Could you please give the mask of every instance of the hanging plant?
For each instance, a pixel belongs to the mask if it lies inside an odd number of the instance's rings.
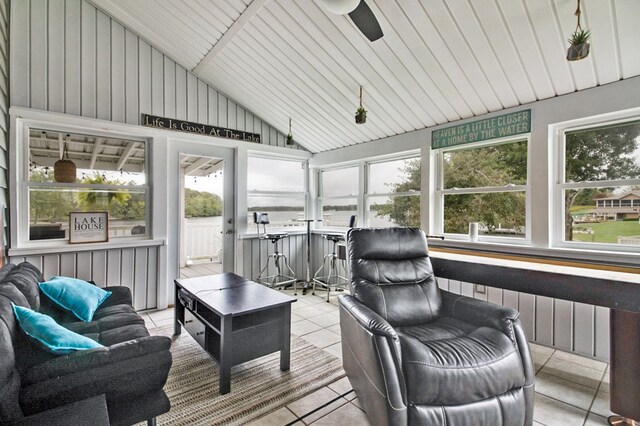
[[[289,131],[286,137],[286,145],[294,145],[294,142],[291,129],[291,117],[289,120]]]
[[[580,0],[577,0],[577,8],[574,14],[577,16],[577,25],[575,30],[568,39],[570,45],[567,52],[566,60],[573,61],[583,59],[588,56],[590,48],[589,40],[591,35],[589,30],[586,30],[582,28],[580,20],[581,15]]]
[[[363,95],[363,89],[361,85],[360,87],[360,104],[355,114],[355,123],[358,124],[362,124],[366,123],[366,116],[367,112],[364,108],[362,103]]]

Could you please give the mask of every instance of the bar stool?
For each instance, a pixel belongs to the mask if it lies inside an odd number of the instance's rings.
[[[268,213],[253,212],[254,223],[257,225],[259,239],[264,240],[270,240],[274,247],[274,251],[267,256],[266,263],[256,278],[256,282],[272,288],[277,287],[279,288],[294,284],[294,295],[297,295],[297,279],[294,272],[289,265],[286,255],[279,252],[278,243],[282,238],[286,238],[290,235],[285,232],[266,232],[266,224],[270,224]],[[272,260],[275,267],[275,274],[268,275],[269,260]],[[263,224],[263,234],[260,236],[260,224]],[[281,262],[286,269],[282,274]],[[291,275],[286,275],[287,271]],[[264,273],[268,274],[263,276]]]
[[[337,291],[342,291],[342,287],[349,285],[349,279],[339,274],[338,267],[338,259],[344,261],[346,257],[339,256],[336,250],[339,242],[345,241],[345,237],[344,233],[324,233],[320,235],[327,240],[333,242],[332,252],[324,256],[323,261],[320,267],[313,276],[313,283],[312,294],[315,295],[315,291],[316,283],[327,288],[327,292],[326,301],[329,302],[332,283]],[[349,228],[352,228],[356,225],[357,219],[356,215],[351,215],[349,223]],[[329,270],[327,277],[320,276],[328,262]],[[333,284],[331,281],[332,277],[335,281]]]

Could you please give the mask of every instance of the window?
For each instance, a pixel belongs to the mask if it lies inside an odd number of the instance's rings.
[[[571,245],[588,245],[596,248],[605,245],[624,246],[628,249],[640,248],[640,121],[636,120],[565,131],[560,155],[562,172],[558,191],[562,229],[562,242]]]
[[[307,196],[306,161],[254,156],[249,155],[248,160],[247,193],[248,221],[248,229],[256,229],[253,220],[253,212],[257,211],[269,214],[270,227],[304,226],[302,222],[296,220],[305,218],[305,211]]]
[[[524,239],[527,235],[526,204],[528,188],[527,181],[527,140],[516,140],[507,142],[469,146],[461,148],[441,151],[439,157],[440,174],[439,197],[443,220],[443,232],[447,234],[461,234],[468,235],[469,223],[479,222],[479,236],[484,237],[508,237]]]
[[[27,240],[63,240],[69,238],[69,212],[107,211],[109,215],[109,238],[148,235],[147,209],[149,192],[146,176],[146,154],[144,141],[118,139],[77,134],[69,134],[30,128],[29,139],[29,161],[27,186],[29,226]],[[54,164],[64,156],[76,165],[75,181],[70,174],[69,182],[59,183],[54,176]]]
[[[375,227],[406,226],[420,227],[420,197],[421,175],[421,162],[419,158],[406,158],[380,162],[372,162],[368,164],[366,202],[366,215],[368,226]]]
[[[352,215],[357,215],[358,211],[359,171],[357,166],[338,169],[326,170],[320,171],[320,192],[319,203],[322,214],[322,226],[333,227],[347,227],[349,224],[349,220]]]

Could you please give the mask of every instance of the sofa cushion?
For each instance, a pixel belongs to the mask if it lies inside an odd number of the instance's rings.
[[[65,328],[83,335],[101,333],[109,330],[132,325],[145,325],[144,321],[138,314],[134,313],[122,312],[124,313],[113,313],[98,319],[94,318],[94,320],[90,322],[85,322],[79,321],[63,324]]]
[[[86,336],[96,340],[105,346],[109,346],[143,337],[150,336],[144,324],[133,324],[135,325],[130,325],[107,330],[97,333],[87,333]]]
[[[21,328],[27,335],[41,343],[45,349],[55,354],[67,354],[77,350],[82,350],[102,347],[102,345],[91,339],[69,330],[55,322],[52,318],[29,309],[12,304],[13,310],[16,317]]]
[[[406,377],[411,377],[407,384],[408,404],[420,404],[448,406],[468,403],[499,395],[526,384],[520,355],[512,340],[499,331],[488,327],[477,327],[461,321],[449,318],[445,320],[437,320],[432,323],[398,329]]]
[[[41,291],[61,307],[70,311],[81,320],[86,321],[91,321],[96,310],[112,293],[100,288],[83,280],[67,277],[53,277],[48,281],[39,284]]]
[[[27,262],[22,262],[11,269],[1,281],[0,286],[6,283],[9,283],[15,286],[26,298],[30,308],[36,311],[40,311],[40,297],[38,283],[42,281],[42,276],[39,270],[34,266]]]

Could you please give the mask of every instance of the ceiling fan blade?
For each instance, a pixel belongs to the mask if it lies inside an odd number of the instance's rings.
[[[383,33],[381,28],[374,14],[367,4],[362,0],[356,8],[356,9],[348,14],[351,19],[361,32],[372,42],[382,37]]]

